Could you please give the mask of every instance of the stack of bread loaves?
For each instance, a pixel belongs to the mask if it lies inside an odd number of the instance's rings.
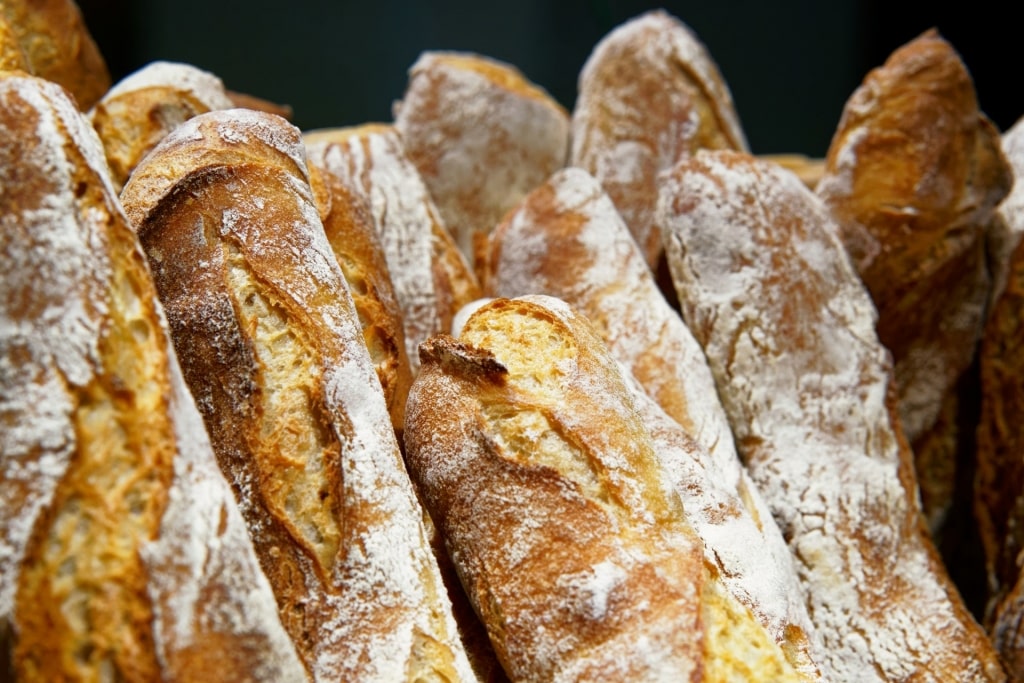
[[[978,108],[971,78],[953,48],[933,30],[902,46],[852,94],[825,161],[802,164],[751,155],[722,74],[692,30],[662,10],[644,14],[610,32],[580,70],[578,101],[569,112],[512,66],[479,55],[428,51],[413,66],[392,122],[304,131],[289,122],[287,107],[231,91],[214,75],[187,64],[156,62],[113,84],[72,0],[0,0],[0,680],[479,682],[524,681],[1010,681],[1024,678],[1024,458],[1021,454],[1024,189],[1024,123],[1001,135]],[[957,528],[979,537],[984,568],[973,573],[935,547]]]

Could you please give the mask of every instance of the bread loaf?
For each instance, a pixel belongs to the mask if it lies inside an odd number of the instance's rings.
[[[641,248],[650,267],[656,271],[662,252],[661,238],[654,220],[654,208],[658,197],[657,175],[700,148],[747,150],[747,144],[728,88],[709,52],[693,32],[678,19],[659,9],[641,15],[617,27],[597,44],[580,72],[577,99],[572,115],[570,164],[587,170],[599,180],[621,214]]]
[[[512,66],[490,58],[468,53],[424,52],[412,67],[402,100],[394,106],[395,125],[411,163],[417,168],[444,222],[468,262],[479,276],[478,249],[484,248],[487,236],[517,202],[566,163],[569,145],[569,116],[561,105]]]
[[[915,452],[923,484],[936,480],[924,498],[933,503],[927,511],[936,528],[952,501],[935,490],[936,485],[952,492],[952,481],[935,475],[934,468],[954,476],[956,447],[949,437],[931,435],[945,400],[972,361],[982,328],[991,285],[985,255],[985,233],[995,208],[1008,191],[1012,176],[1000,149],[998,131],[979,110],[971,76],[951,45],[932,30],[896,50],[883,66],[871,72],[848,101],[829,150],[824,174],[816,189],[839,224],[845,244],[878,309],[878,337],[893,355],[901,421]],[[946,457],[924,452],[928,443],[938,445]]]
[[[912,459],[892,403],[891,361],[875,332],[875,308],[851,264],[826,207],[792,172],[734,151],[702,151],[664,176],[658,210],[668,257],[686,321],[706,353],[744,461],[794,553],[812,621],[824,643],[823,673],[826,679],[868,681],[923,680],[992,681],[1006,678],[989,641],[962,603],[930,541],[919,509]]]
[[[386,404],[400,444],[406,400],[412,376],[404,338],[401,310],[398,305],[384,253],[367,199],[330,172],[310,162],[311,186],[316,195],[326,236],[347,283],[363,333],[363,338],[384,393]]]
[[[262,571],[231,491],[218,468],[203,423],[182,380],[144,256],[113,191],[99,140],[63,89],[40,78],[0,76],[0,410],[4,425],[0,432],[0,636],[5,680],[304,681],[307,674],[280,622],[273,594]]]
[[[992,285],[989,305],[992,306],[1005,287],[1008,265],[1012,254],[1024,233],[1024,116],[1023,116],[1001,136],[1001,147],[1013,173],[1014,181],[1010,191],[997,208],[993,222],[989,227],[988,238],[989,267],[992,273]]]
[[[89,112],[89,116],[101,139],[116,187],[120,190],[139,161],[164,137],[179,124],[198,114],[213,110],[233,108],[233,103],[228,97],[221,80],[214,75],[187,64],[159,61],[151,63],[121,80],[105,93]]]
[[[803,680],[754,616],[726,590],[714,567],[703,563],[703,546],[689,524],[618,367],[587,321],[556,298],[532,296],[511,300],[498,298],[478,308],[466,321],[459,340],[440,334],[422,345],[423,366],[410,394],[405,435],[409,465],[442,532],[461,578],[510,677],[516,681]]]
[[[814,659],[810,623],[790,553],[768,510],[740,465],[729,425],[701,347],[660,292],[638,246],[599,183],[582,169],[570,168],[558,172],[542,186],[528,195],[491,235],[485,291],[492,296],[509,298],[534,293],[558,297],[585,315],[629,378],[635,378],[648,400],[633,396],[634,403],[647,418],[657,450],[679,495],[711,563],[716,565],[729,590],[758,616],[777,641],[805,664]]]
[[[0,6],[0,62],[6,62],[4,69],[17,69],[57,83],[69,91],[82,111],[88,111],[111,85],[111,78],[104,59],[83,21],[79,8],[73,0],[4,0]]]
[[[358,191],[369,201],[403,318],[405,339],[410,364],[414,377],[419,367],[418,345],[430,336],[450,329],[453,316],[461,307],[480,296],[479,284],[445,226],[419,174],[406,155],[400,138],[393,127],[375,124],[356,127],[305,132],[304,139],[311,160],[333,173]]]
[[[1020,428],[1024,415],[1024,345],[1021,338],[1024,333],[1024,242],[1019,242],[1007,266],[1006,282],[989,318],[981,344],[979,356],[981,379],[981,409],[977,432],[977,465],[975,511],[985,557],[989,588],[987,618],[996,645],[1015,676],[1024,678],[1024,585],[1021,559],[1024,548],[1024,514],[1021,503],[1024,492],[1024,442]]]
[[[239,497],[262,564],[277,595],[282,620],[316,681],[473,680],[435,560],[428,547],[422,509],[417,504],[345,282],[325,235],[312,194],[300,131],[277,116],[234,108],[193,117],[165,138],[133,173],[121,196],[150,260],[185,373],[208,426],[217,456]]]

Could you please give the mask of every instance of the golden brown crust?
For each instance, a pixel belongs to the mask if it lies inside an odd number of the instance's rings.
[[[1024,374],[1024,347],[1020,341],[1024,332],[1024,317],[1021,313],[1024,302],[1024,241],[1013,252],[1004,290],[995,305],[987,323],[979,354],[982,400],[977,435],[976,515],[985,552],[991,592],[990,610],[1017,581],[1021,572],[1019,556],[1024,546],[1024,462],[1020,456],[1024,447],[1020,426],[1024,421],[1024,399],[1020,379]]]
[[[40,79],[9,77],[0,81],[0,201],[8,209],[0,238],[4,277],[0,290],[0,409],[11,421],[0,437],[0,494],[5,502],[0,515],[0,553],[7,559],[0,572],[0,618],[14,635],[13,669],[16,680],[193,680],[229,677],[252,681],[305,680],[305,673],[277,619],[274,602],[226,483],[220,476],[194,406],[180,379],[145,258],[113,192],[99,142],[62,88]]]
[[[569,115],[551,96],[529,81],[513,66],[482,56],[468,53],[424,52],[410,69],[409,80],[401,102],[395,104],[395,125],[410,160],[418,170],[444,222],[458,246],[479,277],[478,257],[487,235],[518,201],[566,163],[569,144]]]
[[[163,62],[154,62],[121,80],[111,88],[89,112],[90,118],[102,141],[116,186],[120,190],[137,163],[176,126],[195,115],[217,109],[229,109],[234,105],[227,96],[222,82],[214,75],[186,64]]]
[[[464,343],[441,334],[422,345],[422,370],[410,393],[406,429],[407,456],[473,604],[488,629],[500,660],[513,680],[664,680],[670,670],[673,680],[699,680],[703,656],[701,601],[703,574],[700,545],[682,519],[682,508],[661,479],[650,441],[628,403],[620,377],[598,341],[564,305],[556,311],[528,302],[499,299],[478,310],[463,330]]]
[[[902,418],[912,441],[930,427],[944,394],[969,363],[980,331],[988,284],[980,241],[994,209],[1010,188],[1011,174],[1000,149],[998,132],[979,110],[970,75],[952,47],[932,30],[895,51],[883,66],[871,72],[848,102],[827,156],[825,176],[816,189],[840,224],[844,242],[879,311],[878,335],[894,356],[900,388]]]
[[[990,642],[967,611],[933,548],[919,511],[911,455],[896,415],[889,358],[874,332],[875,311],[861,281],[854,272],[825,206],[790,172],[740,153],[703,151],[665,177],[658,211],[675,280],[688,324],[705,349],[744,460],[794,551],[813,623],[825,640],[824,676],[836,680],[1006,680]]]
[[[405,404],[412,378],[405,343],[401,316],[383,251],[367,201],[334,174],[310,162],[311,177],[320,178],[328,199],[327,210],[321,212],[325,233],[348,285],[363,332],[363,337],[384,393],[392,423],[400,444],[404,418]]]
[[[20,46],[29,73],[57,83],[72,93],[81,111],[88,110],[110,87],[111,79],[105,62],[83,21],[79,8],[72,0],[5,0],[0,6],[0,25],[5,18],[9,30]],[[0,28],[0,39],[4,32]]]
[[[659,9],[639,16],[617,27],[597,44],[579,76],[579,93],[573,113],[570,164],[584,168],[602,183],[640,246],[650,267],[655,270],[662,252],[660,233],[654,223],[654,206],[657,200],[657,175],[701,148],[747,150],[747,144],[727,86],[712,58],[691,30],[676,18]]]
[[[316,680],[415,680],[416,676],[439,676],[454,680],[472,680],[416,502],[344,280],[317,214],[298,130],[277,116],[236,108],[194,117],[168,136],[138,168],[122,194],[146,248],[188,380],[206,420],[217,455],[238,493],[262,564],[279,599],[281,618]]]

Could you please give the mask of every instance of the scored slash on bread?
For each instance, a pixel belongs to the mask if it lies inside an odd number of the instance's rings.
[[[422,372],[414,383],[407,412],[406,449],[411,470],[438,525],[468,593],[512,679],[538,681],[628,680],[804,680],[749,610],[727,590],[714,569],[704,563],[703,545],[688,520],[618,366],[588,321],[557,298],[530,296],[511,300],[498,298],[479,307],[466,321],[459,340],[440,334],[422,345]]]
[[[429,548],[422,512],[406,474],[387,410],[342,273],[324,233],[310,183],[300,131],[278,116],[235,108],[200,115],[179,126],[138,166],[121,195],[151,262],[160,297],[165,306],[186,377],[205,418],[220,463],[234,485],[264,570],[279,600],[281,618],[315,680],[396,681],[421,676],[455,680],[474,680],[434,556]]]
[[[702,151],[663,176],[658,210],[669,262],[688,326],[704,347],[743,459],[793,550],[812,622],[824,643],[823,675],[832,680],[882,681],[907,679],[994,681],[1007,679],[988,639],[964,607],[930,541],[918,506],[912,457],[894,412],[890,360],[875,332],[875,310],[848,257],[826,207],[793,173],[741,153]]]
[[[401,139],[393,127],[379,124],[368,124],[360,127],[311,131],[303,135],[311,162],[328,170],[365,197],[369,202],[401,312],[408,358],[414,377],[419,367],[418,345],[434,334],[449,331],[455,311],[481,295],[477,279],[451,237],[419,174],[406,155]]]
[[[8,75],[0,78],[0,397],[0,529],[0,633],[9,636],[14,652],[10,661],[15,680],[198,680],[305,681],[306,673],[278,617],[276,604],[230,489],[219,470],[200,417],[183,382],[144,255],[115,195],[97,136],[62,88],[41,79]]]
[[[480,249],[485,247],[486,237],[518,201],[566,163],[569,149],[569,115],[561,105],[512,66],[477,54],[448,52],[424,52],[411,68],[403,99],[394,106],[395,125],[411,163],[417,168],[444,222],[473,271],[480,277]]]

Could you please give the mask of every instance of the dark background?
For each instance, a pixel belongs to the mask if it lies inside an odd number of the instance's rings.
[[[513,64],[570,110],[575,99],[577,75],[594,45],[615,26],[648,9],[662,7],[688,24],[705,44],[730,87],[751,148],[756,153],[800,153],[824,156],[845,102],[870,69],[881,64],[893,50],[929,28],[936,27],[959,52],[974,77],[981,107],[1003,131],[1024,115],[1024,43],[1015,37],[1020,25],[1008,17],[1010,3],[925,4],[843,0],[631,2],[608,0],[518,0],[514,2],[367,0],[359,2],[176,0],[172,1],[79,0],[87,22],[116,80],[157,58],[186,62],[220,75],[228,88],[292,106],[295,124],[304,130],[390,120],[391,103],[402,96],[408,70],[422,50],[471,50]]]

